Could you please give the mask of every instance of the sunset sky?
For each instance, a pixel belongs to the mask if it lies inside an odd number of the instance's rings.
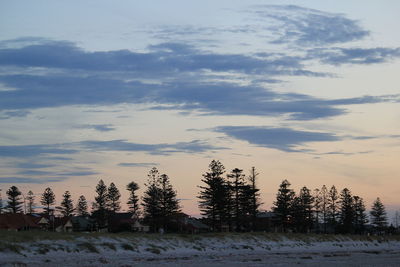
[[[220,160],[228,171],[237,167],[248,173],[254,165],[260,174],[258,183],[264,203],[262,209],[270,209],[279,185],[283,179],[288,179],[297,192],[304,185],[312,189],[335,184],[339,191],[345,187],[365,199],[368,209],[376,197],[380,197],[389,211],[400,210],[400,1],[320,1],[251,0],[153,1],[71,1],[0,1],[0,185],[4,201],[6,189],[15,184],[24,193],[30,190],[40,195],[48,185],[55,191],[58,204],[64,190],[70,190],[75,200],[83,194],[92,202],[96,183],[102,178],[107,184],[114,182],[122,193],[122,203],[127,201],[126,183],[136,181],[143,191],[148,171],[153,167],[169,175],[185,213],[198,216],[197,199],[201,177],[212,159]]]

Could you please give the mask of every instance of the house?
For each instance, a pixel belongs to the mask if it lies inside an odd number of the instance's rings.
[[[174,215],[168,227],[169,230],[175,232],[190,233],[192,234],[197,233],[206,232],[210,231],[210,227],[203,223],[201,221],[186,214],[181,212],[179,212]]]
[[[132,232],[149,232],[150,230],[150,226],[144,224],[140,221],[141,220],[131,213],[114,213],[109,216],[108,221],[108,231],[111,232],[134,231]]]
[[[35,222],[34,217],[28,215],[22,214],[0,214],[0,229],[3,229],[13,231],[33,230],[37,230],[41,227]]]
[[[54,231],[59,232],[72,232],[73,230],[73,224],[71,218],[72,217],[55,217],[54,219],[54,223],[53,227]]]
[[[38,224],[40,229],[43,230],[48,230],[49,228],[50,222],[49,218],[45,218],[47,217],[41,214],[39,214],[33,213],[35,214],[30,214],[31,218],[32,216],[36,224]]]
[[[259,212],[256,217],[255,224],[255,229],[258,231],[277,232],[278,230],[277,224],[278,225],[279,224],[279,220],[274,212],[264,211],[263,212]]]
[[[146,233],[150,231],[150,226],[142,224],[139,220],[136,220],[133,225],[132,230],[135,232],[142,232]]]
[[[186,221],[186,231],[193,234],[198,233],[210,232],[210,227],[199,220],[195,218],[191,217],[188,217]]]
[[[74,232],[89,232],[96,231],[97,229],[97,225],[96,220],[86,216],[76,216],[71,218],[72,223]]]
[[[114,213],[109,216],[108,221],[108,231],[111,232],[132,231],[133,231],[134,225],[137,220],[132,214],[133,213]]]

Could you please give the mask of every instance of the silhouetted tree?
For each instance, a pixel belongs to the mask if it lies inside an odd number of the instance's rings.
[[[69,191],[65,191],[64,195],[63,193],[63,198],[59,207],[57,207],[57,208],[64,217],[68,217],[73,215],[74,210],[73,203],[70,192]]]
[[[327,212],[329,224],[330,224],[332,228],[335,228],[338,222],[339,206],[339,195],[337,190],[335,186],[333,185],[330,189],[328,194],[327,205]]]
[[[329,193],[326,186],[324,185],[323,185],[320,192],[320,199],[321,203],[320,204],[322,221],[323,225],[324,233],[326,233],[329,220]]]
[[[48,216],[49,215],[50,215],[51,208],[49,207],[55,204],[55,196],[51,188],[47,187],[44,192],[41,196],[41,204],[45,206],[45,208],[44,209]]]
[[[354,230],[354,220],[355,216],[354,205],[354,200],[349,189],[345,188],[341,191],[340,198],[340,215],[339,219],[340,225],[340,231],[344,233],[352,233]]]
[[[3,212],[3,203],[1,191],[2,191],[0,188],[0,214],[4,213]]]
[[[320,219],[322,207],[322,198],[320,189],[316,188],[315,190],[314,188],[313,196],[314,200],[313,207],[315,215],[314,217],[316,226],[317,226],[316,230],[319,231],[319,224],[322,220]]]
[[[108,188],[107,199],[108,210],[109,210],[114,213],[120,210],[121,208],[119,198],[120,200],[121,195],[118,189],[113,182],[112,182]]]
[[[285,179],[280,185],[277,195],[276,200],[274,203],[275,207],[272,207],[273,211],[278,218],[280,222],[280,226],[281,226],[284,232],[286,232],[289,227],[291,218],[292,216],[292,212],[293,202],[295,198],[295,194],[293,190],[291,188],[290,190],[290,185],[289,181]]]
[[[354,196],[353,198],[354,212],[354,226],[356,233],[361,234],[365,231],[365,225],[368,221],[367,219],[366,210],[364,202],[362,198],[358,196]]]
[[[160,187],[160,214],[163,225],[164,230],[167,230],[167,226],[170,222],[173,216],[174,215],[178,213],[180,211],[179,202],[176,197],[177,195],[176,191],[173,188],[170,182],[168,175],[164,174],[163,174],[159,177],[160,181],[159,183]]]
[[[139,188],[138,184],[137,183],[132,181],[127,185],[127,189],[129,192],[129,198],[127,203],[129,208],[129,210],[134,216],[138,217],[139,215],[139,208],[140,210],[139,203],[139,199],[137,195],[136,196],[136,192]]]
[[[142,198],[142,203],[143,209],[144,219],[149,225],[152,231],[155,232],[159,230],[160,224],[161,209],[160,196],[161,195],[160,188],[160,181],[159,177],[160,175],[158,169],[154,167],[149,171],[147,183],[145,185],[147,188]]]
[[[259,174],[256,170],[255,167],[252,167],[248,179],[249,184],[250,188],[247,198],[250,200],[247,208],[249,213],[251,216],[252,226],[252,230],[255,231],[256,229],[256,223],[259,206],[261,205],[259,189],[257,187],[257,178]]]
[[[35,198],[34,193],[30,190],[28,193],[26,198],[27,202],[27,213],[30,214],[34,213],[35,211],[34,206],[36,205],[35,202]]]
[[[398,229],[400,226],[400,211],[397,210],[394,215],[393,218],[393,224],[396,229]]]
[[[387,220],[387,216],[385,208],[379,197],[373,202],[373,204],[370,213],[371,220],[371,224],[377,229],[381,231],[385,229],[386,228],[388,224]]]
[[[292,209],[293,219],[298,232],[309,232],[313,224],[313,203],[314,199],[311,192],[308,188],[304,186],[300,191],[299,196],[294,198]]]
[[[221,162],[214,160],[210,162],[208,171],[203,175],[202,183],[205,183],[205,186],[198,186],[201,190],[198,195],[199,201],[199,207],[202,215],[204,215],[211,226],[213,231],[221,231],[222,225],[224,223],[228,220],[230,209],[230,191],[228,186],[222,175],[225,173],[225,168]]]
[[[85,197],[86,196],[81,195],[78,200],[77,206],[76,211],[77,209],[77,214],[80,216],[87,216],[89,215],[88,210],[88,206],[87,201]]]
[[[8,197],[7,207],[6,207],[9,211],[10,212],[15,214],[16,213],[22,213],[22,205],[21,196],[22,194],[16,186],[11,186],[9,190],[6,193]]]
[[[97,222],[99,227],[102,228],[106,226],[108,212],[107,207],[108,200],[107,195],[107,186],[105,185],[103,180],[100,180],[96,187],[96,191],[97,195],[95,197],[95,201],[93,204],[93,210],[92,214],[94,218],[95,218]]]
[[[243,221],[243,210],[241,198],[243,192],[244,184],[244,179],[245,175],[243,174],[243,170],[236,168],[231,171],[231,173],[227,175],[227,177],[233,180],[230,184],[230,188],[232,193],[233,203],[233,219],[235,223],[235,231],[240,231],[241,229],[241,225]]]

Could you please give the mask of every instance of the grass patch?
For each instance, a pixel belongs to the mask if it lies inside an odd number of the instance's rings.
[[[166,248],[154,245],[155,244],[149,244],[149,247],[145,249],[146,251],[156,254],[161,254],[162,249],[164,252],[166,249]]]
[[[39,244],[35,245],[39,248],[36,251],[36,253],[44,255],[46,254],[52,249],[50,245],[48,244]]]
[[[112,250],[116,251],[116,247],[113,243],[105,242],[101,244],[102,246]]]
[[[98,249],[91,243],[87,242],[85,242],[77,244],[77,247],[80,249],[82,249],[92,253],[99,253]]]
[[[24,249],[24,247],[20,245],[13,243],[4,242],[0,242],[0,252],[12,252],[17,254],[21,254],[21,250],[22,252]]]
[[[153,247],[148,247],[150,248],[147,248],[144,250],[155,254],[161,254],[161,250],[157,248]]]
[[[255,249],[251,246],[247,245],[242,245],[242,247],[241,245],[242,249],[248,249],[253,250]]]
[[[137,251],[136,250],[136,248],[130,244],[126,243],[122,243],[124,244],[121,244],[121,247],[125,250]]]
[[[201,251],[205,250],[205,248],[203,247],[194,245],[192,248],[196,250]]]

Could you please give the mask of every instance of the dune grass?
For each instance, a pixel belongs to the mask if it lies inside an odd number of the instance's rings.
[[[229,240],[255,240],[274,241],[276,242],[288,240],[303,242],[316,242],[361,241],[400,241],[400,235],[384,236],[349,235],[317,234],[278,233],[252,232],[254,233],[219,233],[189,234],[150,234],[126,232],[120,233],[63,233],[39,231],[23,231],[19,232],[7,231],[0,231],[1,243],[19,243],[40,241],[49,240],[59,240],[70,241],[86,239],[109,239],[118,242],[124,240],[129,240],[133,242],[139,242],[142,240],[155,241],[159,241],[163,240],[167,241],[180,240],[194,243],[203,239],[215,239],[220,241]]]

